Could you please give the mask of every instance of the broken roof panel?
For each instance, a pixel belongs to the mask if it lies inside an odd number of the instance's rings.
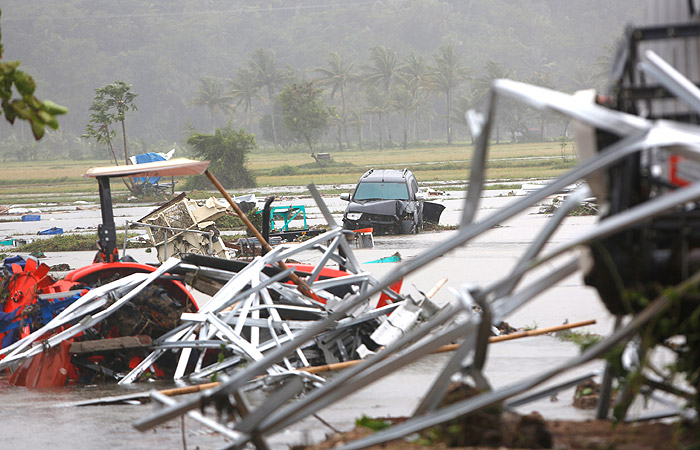
[[[162,161],[124,166],[113,166],[89,168],[84,177],[123,177],[127,176],[131,177],[136,176],[143,177],[166,176],[177,176],[198,175],[204,173],[209,165],[210,161],[201,161],[184,158],[179,158],[166,161]]]

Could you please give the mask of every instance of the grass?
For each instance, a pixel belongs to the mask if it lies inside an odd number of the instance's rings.
[[[78,251],[84,251],[97,250],[96,243],[98,239],[97,233],[89,233],[87,234],[73,234],[59,235],[45,239],[39,239],[27,244],[18,247],[12,253],[51,252]],[[128,248],[137,248],[150,247],[150,244],[143,244],[129,241]],[[124,233],[117,233],[117,243],[123,243],[124,237]],[[137,234],[128,234],[129,237],[137,236]]]
[[[410,148],[405,150],[398,148],[380,150],[374,149],[330,151],[332,160],[322,168],[305,152],[297,152],[280,149],[258,149],[249,155],[248,168],[256,176],[259,187],[305,186],[310,183],[325,185],[354,184],[368,168],[408,168],[415,172],[421,184],[468,179],[473,155],[473,146],[466,144],[456,144],[451,146],[437,145]],[[6,162],[0,166],[0,205],[50,203],[70,203],[76,200],[98,201],[97,183],[92,179],[82,177],[89,167],[114,165],[110,160],[86,160],[82,161],[54,161]],[[491,145],[489,149],[486,178],[512,187],[515,181],[553,178],[576,165],[576,157],[562,158],[559,144],[555,142],[537,143]],[[111,185],[114,201],[129,195],[123,183],[113,179]],[[213,189],[209,191],[193,193],[191,198],[204,198],[212,195]],[[234,194],[256,192],[256,189],[240,190]],[[336,193],[340,191],[332,189],[327,193]]]
[[[561,340],[571,342],[575,344],[582,350],[584,350],[602,340],[602,336],[598,334],[586,332],[566,330],[561,332],[557,333],[557,337]]]

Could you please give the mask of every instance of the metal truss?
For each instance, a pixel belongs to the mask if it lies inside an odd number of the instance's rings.
[[[278,345],[243,369],[233,373],[218,386],[179,402],[171,402],[152,414],[137,421],[133,426],[143,431],[223,398],[234,399],[246,384],[257,377],[278,369],[281,362],[293,357],[317,334],[331,328],[374,295],[386,290],[391,284],[529,208],[565,187],[601,173],[629,156],[651,151],[676,153],[700,162],[700,127],[664,121],[654,121],[612,110],[571,95],[508,80],[496,80],[493,85],[485,115],[468,114],[476,144],[460,230],[378,280],[367,285],[327,310],[325,316]],[[401,424],[344,445],[342,449],[358,449],[396,439],[501,402],[512,408],[599,374],[594,373],[562,382],[551,388],[532,391],[547,381],[606,353],[615,346],[632,338],[642,326],[663,312],[670,301],[661,295],[622,326],[620,322],[612,334],[580,355],[514,384],[493,391],[481,370],[488,355],[488,337],[491,327],[544,291],[583,267],[578,250],[594,240],[611,235],[700,199],[700,184],[694,184],[659,195],[599,222],[594,228],[570,241],[542,251],[567,212],[590,194],[585,183],[552,218],[508,275],[489,286],[465,286],[456,292],[456,299],[396,341],[293,402],[288,402],[302,390],[298,385],[279,392],[256,410],[228,424],[229,431],[236,434],[225,448],[239,448],[250,442],[264,448],[264,437],[277,432],[422,357],[445,343],[457,341],[461,344],[442,372],[425,394],[413,417]],[[484,170],[488,152],[488,142],[498,97],[507,97],[541,110],[560,113],[588,126],[618,136],[616,141],[544,187],[510,204],[478,222],[474,220],[485,179]],[[696,109],[700,108],[699,95],[680,79],[680,75],[647,53],[645,64],[649,73]],[[450,379],[457,375],[471,378],[485,393],[445,406],[439,407]],[[523,286],[523,277],[546,263],[556,266]],[[328,221],[330,214],[314,186],[308,187]],[[680,292],[698,283],[700,273],[688,278],[675,289]],[[284,327],[280,329],[280,337],[290,335]],[[344,245],[345,256],[352,253]],[[474,313],[476,304],[481,314]],[[203,318],[200,323],[212,323]],[[248,320],[247,314],[238,319]]]

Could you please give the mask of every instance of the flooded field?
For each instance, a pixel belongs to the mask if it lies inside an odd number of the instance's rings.
[[[226,443],[223,438],[208,431],[190,419],[172,421],[165,426],[142,434],[131,427],[133,422],[150,414],[153,407],[149,405],[122,405],[79,407],[64,406],[76,401],[152,389],[172,387],[173,383],[143,383],[128,387],[109,385],[78,387],[37,391],[13,387],[0,380],[0,418],[3,430],[0,448],[30,449],[50,447],[58,449],[127,448],[185,448],[218,448]],[[539,207],[533,207],[519,217],[491,230],[467,245],[441,257],[404,280],[402,292],[427,291],[443,277],[449,278],[447,284],[435,297],[436,303],[447,303],[455,297],[451,291],[465,284],[484,286],[508,273],[535,235],[549,220],[548,216],[537,213]],[[348,430],[360,416],[409,416],[451,354],[429,356],[321,411],[318,415],[335,429]],[[609,334],[613,321],[592,289],[584,286],[579,276],[572,276],[506,318],[513,327],[544,327],[594,318],[598,323],[578,331]],[[507,385],[579,354],[576,346],[552,336],[539,336],[490,345],[486,374],[494,387]],[[375,248],[356,250],[357,259],[363,263],[399,252],[405,262],[453,235],[453,230],[402,236],[375,236]],[[0,224],[0,234],[20,233],[29,236],[36,227],[58,226],[70,231],[77,228],[94,227],[99,223],[99,210],[89,210],[47,213],[48,220],[29,224],[8,222]],[[293,444],[316,441],[333,431],[317,419],[312,417],[270,438],[270,444],[281,449]],[[570,407],[574,389],[568,389],[553,399],[544,399],[522,407],[523,412],[538,411],[548,418],[586,419],[593,415]],[[564,242],[593,227],[596,217],[570,217],[553,239],[553,244]],[[64,263],[77,267],[91,263],[93,252],[76,252],[72,254],[47,254],[43,261],[50,265]],[[458,193],[439,199],[447,208],[440,223],[446,225],[459,223],[463,199]],[[480,219],[515,199],[505,192],[488,191],[479,211]],[[116,223],[137,219],[149,211],[149,207],[115,209]],[[401,263],[365,264],[365,269],[380,279]],[[303,203],[309,205],[307,212],[311,225],[323,221],[309,199],[288,199],[293,204]],[[155,262],[155,255],[141,250],[129,250],[130,254],[141,262]],[[330,208],[339,219],[345,204],[336,197],[327,199]],[[566,377],[603,367],[597,362],[569,373]]]

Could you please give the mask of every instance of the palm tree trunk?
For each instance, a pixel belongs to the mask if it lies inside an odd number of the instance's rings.
[[[447,88],[446,92],[447,104],[447,144],[450,145],[452,144],[452,139],[451,120],[451,90]]]
[[[407,133],[408,135],[407,126],[407,115],[405,112],[403,115],[403,149],[405,150],[407,147]]]
[[[358,145],[360,150],[364,149],[363,148],[362,142],[363,140],[363,128],[361,123],[362,122],[358,123],[357,132],[358,130]]]
[[[344,90],[342,85],[341,83],[340,90],[342,103],[343,117],[342,115],[343,123],[343,127],[345,138],[346,144],[346,146],[349,150],[350,146],[350,143],[348,137],[347,126],[346,103],[345,104]]]
[[[271,119],[272,128],[273,134],[273,143],[274,147],[277,147],[277,141],[276,126],[274,112],[274,107],[272,90],[272,86],[268,84],[267,86],[270,103]]]

